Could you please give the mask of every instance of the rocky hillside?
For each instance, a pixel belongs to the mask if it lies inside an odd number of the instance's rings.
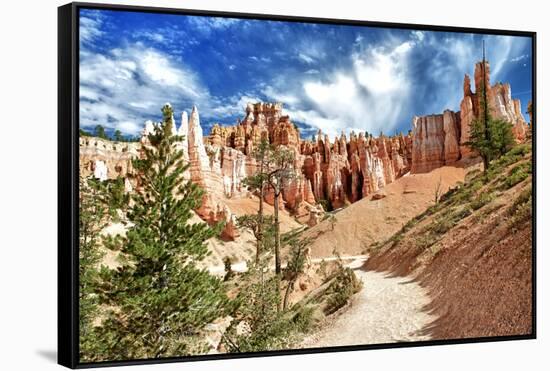
[[[436,339],[526,334],[531,333],[532,295],[532,202],[531,147],[529,143],[517,146],[497,161],[493,162],[487,174],[474,171],[468,174],[466,182],[445,193],[439,202],[405,224],[402,229],[386,241],[371,248],[371,256],[364,267],[369,270],[388,271],[397,276],[412,275],[429,290],[433,302],[425,309],[439,318],[424,330]]]

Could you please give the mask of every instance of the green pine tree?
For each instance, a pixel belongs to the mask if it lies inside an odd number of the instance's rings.
[[[101,125],[97,125],[94,130],[94,135],[97,137],[104,139],[108,139],[108,138],[105,131],[104,127]]]
[[[286,310],[288,307],[290,295],[294,289],[295,284],[300,275],[304,272],[306,260],[306,253],[307,247],[311,244],[312,240],[308,238],[300,238],[299,233],[294,233],[291,231],[285,235],[285,245],[290,246],[289,256],[287,264],[283,271],[283,277],[288,282],[283,299],[283,310]]]
[[[511,123],[501,119],[497,119],[493,118],[489,108],[487,97],[485,70],[485,58],[482,62],[482,78],[480,86],[479,98],[479,114],[471,123],[469,131],[470,139],[466,144],[482,158],[485,173],[488,169],[490,161],[499,157],[508,151],[515,143],[512,127]]]
[[[247,186],[250,190],[258,193],[259,201],[259,209],[256,217],[249,215],[244,219],[241,220],[242,226],[249,228],[252,230],[256,238],[256,253],[255,262],[257,265],[262,251],[264,223],[264,200],[266,187],[268,179],[267,171],[272,150],[267,139],[262,139],[259,145],[254,150],[253,155],[259,167],[258,171],[254,174],[247,177],[243,180],[243,184]]]
[[[182,160],[183,153],[175,149],[174,142],[180,138],[171,135],[171,114],[165,105],[163,109],[164,120],[149,137],[150,145],[142,146],[142,156],[132,162],[137,172],[139,188],[132,196],[132,201],[127,213],[127,218],[131,226],[124,237],[111,238],[107,243],[108,248],[119,251],[122,266],[114,270],[102,269],[101,275],[103,280],[100,290],[102,302],[111,309],[95,333],[102,349],[89,357],[96,360],[120,360],[190,355],[206,351],[200,336],[204,326],[224,314],[229,302],[221,280],[211,275],[205,270],[197,268],[196,263],[209,255],[205,241],[219,233],[220,225],[213,228],[203,223],[189,224],[193,210],[201,204],[203,192],[197,185],[183,179],[183,174],[187,167]]]
[[[120,142],[124,141],[124,138],[120,130],[116,129],[118,130],[115,130],[113,139],[118,142]]]
[[[108,223],[108,208],[104,198],[105,193],[101,183],[93,178],[81,178],[79,182],[79,347],[81,356],[94,352],[96,344],[94,334],[94,321],[99,313],[99,300],[96,292],[99,282],[99,271],[98,266],[104,255],[100,249],[101,241],[100,232]]]
[[[259,262],[248,265],[248,270],[239,279],[239,290],[235,302],[235,306],[232,314],[233,320],[223,337],[223,343],[227,350],[232,353],[274,350],[288,347],[291,324],[285,314],[278,309],[281,299],[279,287],[279,277],[273,274],[270,268],[270,263],[273,256],[272,251],[263,250]],[[274,239],[274,230],[271,228],[264,231],[264,242]]]
[[[271,149],[268,168],[267,181],[274,195],[274,211],[275,243],[275,273],[280,276],[281,270],[281,258],[280,254],[281,242],[280,224],[279,217],[280,199],[286,183],[297,176],[294,167],[295,154],[291,150],[281,146]]]

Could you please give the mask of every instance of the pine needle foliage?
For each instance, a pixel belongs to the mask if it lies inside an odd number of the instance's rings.
[[[192,355],[206,351],[202,333],[205,326],[225,314],[229,304],[222,281],[203,269],[197,268],[197,263],[209,255],[205,241],[219,233],[221,225],[212,227],[203,223],[191,224],[192,210],[200,206],[203,192],[197,185],[183,179],[183,174],[188,165],[183,163],[183,153],[175,148],[174,143],[181,138],[172,135],[173,125],[171,107],[163,106],[163,123],[156,125],[154,133],[149,136],[148,145],[143,145],[141,156],[132,162],[136,170],[138,186],[126,213],[129,229],[124,237],[109,238],[106,242],[107,247],[119,253],[121,266],[114,270],[103,267],[101,271],[101,284],[98,290],[102,305],[109,309],[101,325],[95,328],[96,346],[93,353],[85,354],[83,360],[120,360]]]

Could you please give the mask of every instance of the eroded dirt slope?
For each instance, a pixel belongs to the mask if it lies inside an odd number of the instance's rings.
[[[466,185],[447,195],[442,202],[411,221],[401,231],[372,251],[371,256],[365,265],[366,270],[389,271],[398,276],[412,275],[421,285],[427,289],[432,300],[424,309],[438,318],[423,330],[438,339],[527,334],[531,333],[532,299],[532,205],[531,150],[527,144],[504,157],[485,177],[481,174],[468,181]]]
[[[434,170],[430,173],[407,175],[384,187],[381,191],[386,197],[375,201],[370,197],[365,198],[334,214],[335,220],[334,224],[328,219],[305,232],[303,236],[314,238],[311,248],[312,257],[320,257],[333,256],[333,249],[342,255],[355,255],[363,253],[372,243],[385,240],[400,229],[408,220],[420,213],[434,203],[434,193],[439,183],[442,194],[458,182],[464,180],[465,170],[460,167],[445,166]]]

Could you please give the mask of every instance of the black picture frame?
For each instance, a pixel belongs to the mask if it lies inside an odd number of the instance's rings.
[[[69,368],[81,368],[211,360],[349,351],[409,347],[518,340],[536,339],[536,152],[536,137],[537,121],[536,106],[536,32],[478,28],[455,27],[435,25],[378,22],[358,20],[338,19],[215,11],[88,3],[75,2],[58,7],[58,363]],[[407,343],[396,343],[256,352],[250,353],[203,355],[154,359],[141,359],[92,363],[80,363],[78,355],[78,296],[78,187],[79,165],[79,26],[78,15],[80,9],[115,10],[170,14],[224,17],[265,20],[362,26],[497,35],[521,36],[530,38],[532,43],[532,96],[534,104],[533,117],[533,158],[533,188],[532,207],[533,211],[532,282],[532,334],[522,335],[422,341]]]

